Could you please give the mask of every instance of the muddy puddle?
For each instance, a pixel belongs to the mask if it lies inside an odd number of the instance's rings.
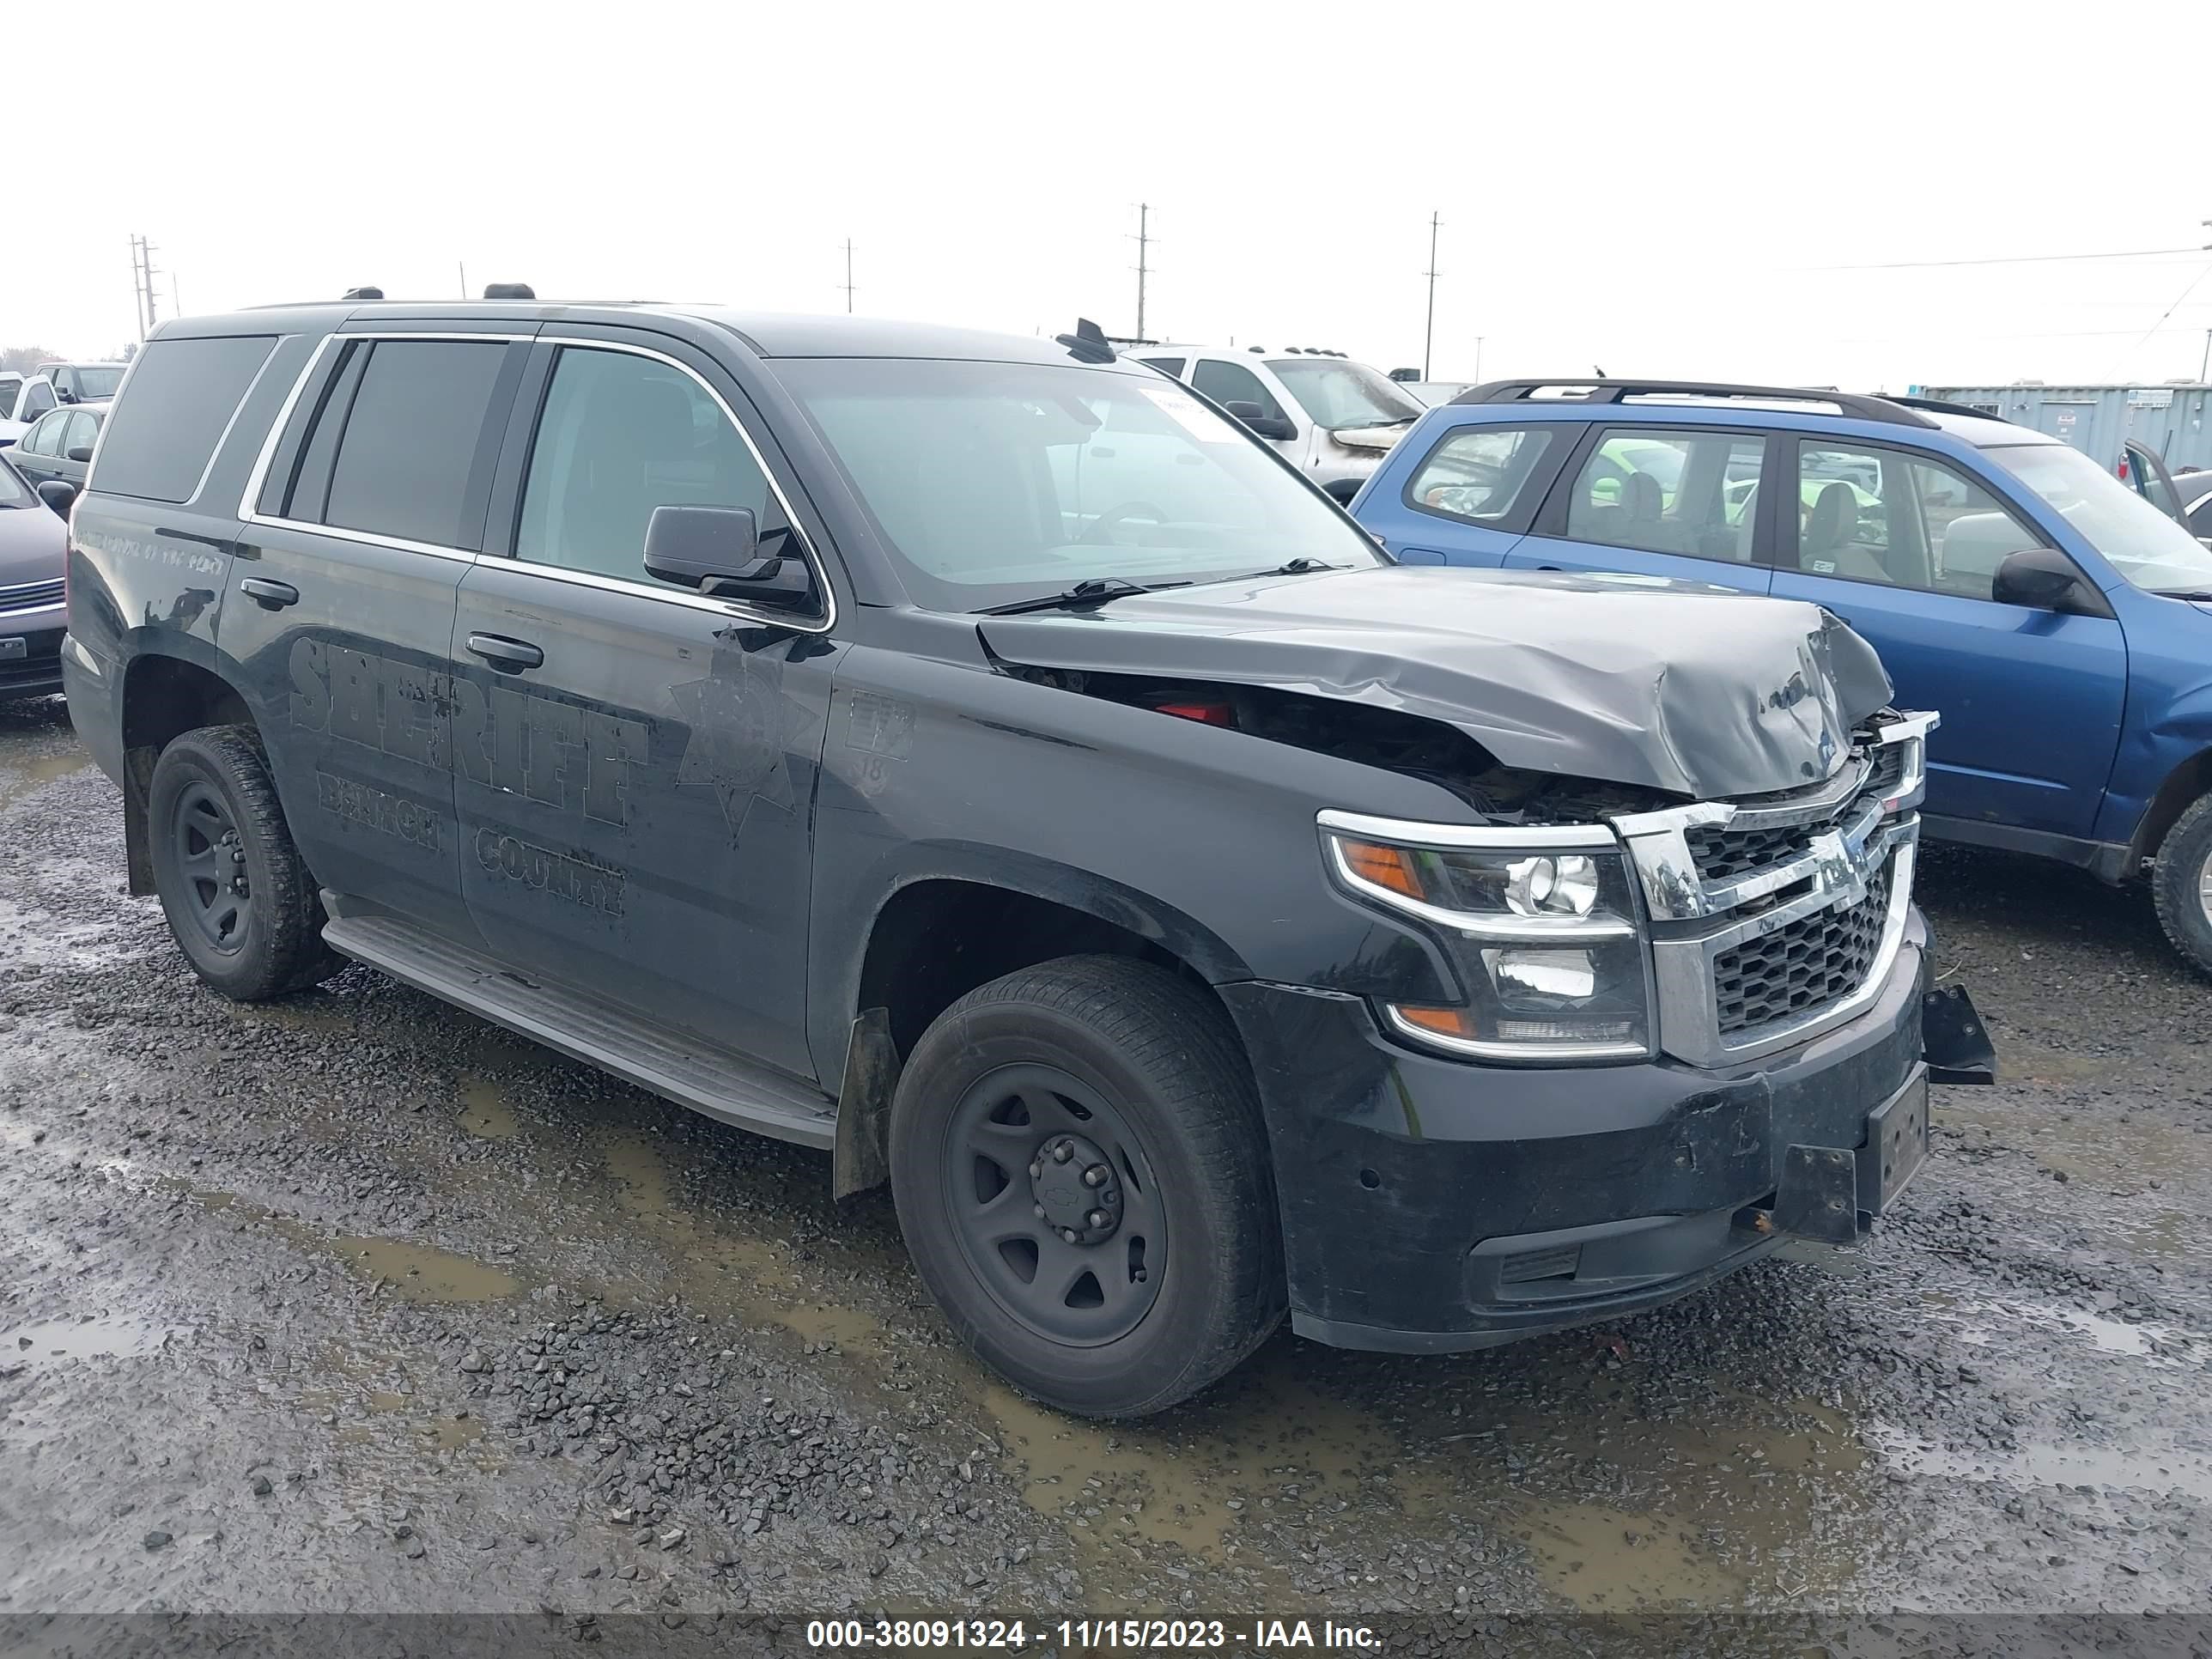
[[[2178,1493],[2212,1504],[2212,1454],[2170,1445],[2109,1448],[2079,1443],[2033,1443],[2008,1449],[1962,1449],[1936,1445],[1897,1425],[1880,1423],[1869,1426],[1869,1434],[1883,1457],[1895,1467],[1911,1474],[2007,1486],[2111,1486],[2161,1494]]]
[[[455,1121],[464,1133],[483,1139],[504,1140],[513,1139],[519,1131],[519,1118],[510,1100],[508,1085],[483,1077],[465,1077],[459,1090],[459,1113]]]
[[[2132,1323],[2102,1314],[2034,1300],[1923,1291],[1920,1302],[1931,1320],[1951,1328],[1960,1340],[1972,1346],[2013,1345],[2025,1330],[2041,1339],[2077,1341],[2103,1354],[2142,1362],[2154,1368],[2201,1367],[2212,1357],[2212,1339],[2154,1322]]]
[[[0,765],[0,811],[3,811],[46,785],[88,770],[93,765],[88,754],[73,746],[64,753],[24,760],[10,760]]]
[[[135,1358],[161,1352],[187,1334],[182,1327],[136,1315],[100,1314],[73,1319],[49,1319],[0,1328],[0,1376],[24,1370],[75,1361]]]

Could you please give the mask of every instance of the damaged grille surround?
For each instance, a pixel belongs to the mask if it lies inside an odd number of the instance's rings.
[[[1754,1060],[1815,1037],[1860,1014],[1879,998],[1897,958],[1911,913],[1927,738],[1936,714],[1890,714],[1864,730],[1829,778],[1808,787],[1739,800],[1716,800],[1604,816],[1603,824],[1501,827],[1390,823],[1331,811],[1320,815],[1325,839],[1344,830],[1410,846],[1533,847],[1583,836],[1625,853],[1648,945],[1652,1051],[1706,1070]],[[1549,930],[1523,922],[1503,931],[1473,916],[1440,912],[1366,883],[1345,866],[1341,846],[1331,840],[1339,883],[1470,939],[1505,931],[1530,939]],[[1439,1042],[1391,1009],[1388,1024],[1399,1038],[1485,1059],[1486,1046]],[[1638,1057],[1619,1053],[1528,1054],[1528,1060],[1608,1061]]]
[[[1938,720],[1930,713],[1897,715],[1875,726],[1827,781],[1807,789],[1741,802],[1705,802],[1609,819],[1627,849],[1653,927],[1652,958],[1662,1052],[1707,1069],[1761,1058],[1843,1024],[1875,1001],[1894,960],[1910,913],[1918,831],[1917,805],[1925,789],[1925,738]],[[1869,951],[1863,938],[1878,919]],[[1838,974],[1853,981],[1839,994]],[[1765,862],[1746,862],[1752,848]]]

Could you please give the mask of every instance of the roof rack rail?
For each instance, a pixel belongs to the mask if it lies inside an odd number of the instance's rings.
[[[2005,416],[1995,410],[1949,400],[1911,395],[1887,395],[1885,400],[1911,409],[1933,413],[1962,416],[2013,423]]]
[[[1501,404],[1529,400],[1539,391],[1553,388],[1578,394],[1569,398],[1543,400],[1620,404],[1632,398],[1675,396],[1723,399],[1824,403],[1834,405],[1842,416],[1884,423],[1931,427],[1937,423],[1904,404],[1905,400],[1807,388],[1787,388],[1739,384],[1576,377],[1491,381],[1470,388],[1450,400],[1456,404]]]

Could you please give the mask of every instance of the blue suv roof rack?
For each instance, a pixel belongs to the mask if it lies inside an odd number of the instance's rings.
[[[1530,400],[1540,391],[1555,390],[1566,395],[1546,402],[1620,404],[1632,398],[1679,396],[1710,398],[1827,404],[1845,417],[1932,428],[1938,423],[1906,405],[1906,401],[1820,389],[1778,387],[1724,383],[1567,377],[1492,381],[1471,387],[1450,400],[1456,404],[1500,404]]]

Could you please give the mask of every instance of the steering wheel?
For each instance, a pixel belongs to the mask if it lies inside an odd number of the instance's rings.
[[[1164,521],[1167,515],[1155,505],[1142,500],[1133,500],[1120,504],[1101,514],[1079,539],[1079,544],[1093,544],[1114,541],[1112,532],[1130,518],[1148,517],[1156,521]]]

